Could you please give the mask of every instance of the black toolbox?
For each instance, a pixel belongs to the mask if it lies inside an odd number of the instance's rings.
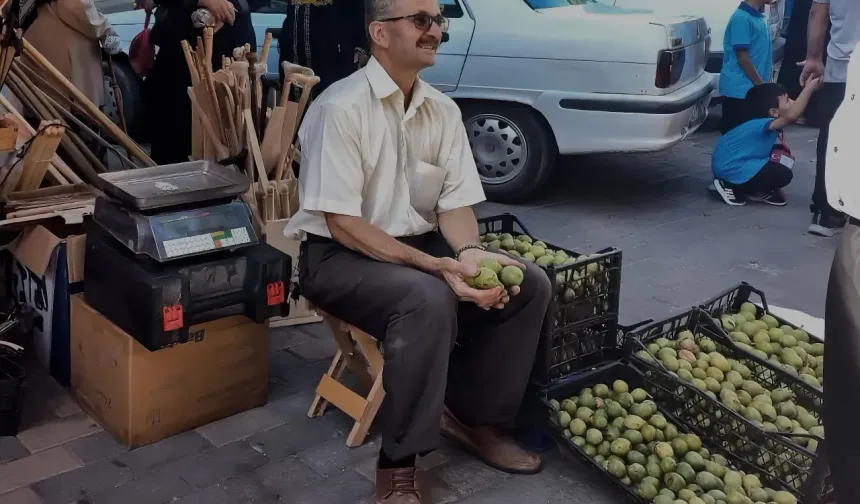
[[[87,235],[86,242],[84,295],[90,305],[150,350],[156,350],[195,339],[188,329],[193,325],[232,315],[242,314],[259,323],[276,316],[283,317],[289,314],[289,296],[287,289],[291,275],[291,257],[265,243],[230,251],[222,251],[161,264],[146,256],[136,255],[96,225]]]

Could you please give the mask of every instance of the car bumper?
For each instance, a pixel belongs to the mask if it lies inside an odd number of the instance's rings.
[[[719,75],[721,72],[723,60],[723,52],[719,52],[710,54],[706,67],[706,71],[715,75],[715,85],[714,98],[720,98],[719,91]],[[780,66],[784,58],[786,41],[784,37],[779,37],[773,41],[773,66],[774,72],[771,79],[775,80]]]
[[[534,106],[546,117],[555,136],[561,154],[575,154],[613,152],[646,152],[663,150],[679,142],[695,130],[705,121],[713,85],[713,76],[705,72],[698,79],[680,89],[663,96],[617,95],[561,96],[557,93],[545,93]]]

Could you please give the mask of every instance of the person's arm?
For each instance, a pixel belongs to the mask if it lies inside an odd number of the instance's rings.
[[[755,85],[760,85],[763,81],[751,60],[749,54],[749,49],[752,42],[752,35],[754,28],[749,21],[745,18],[737,16],[733,16],[727,27],[727,37],[735,53],[736,59],[741,69],[750,81]]]
[[[826,49],[826,38],[829,27],[829,0],[814,0],[810,10],[807,33],[808,33],[807,50],[806,59],[797,65],[803,67],[800,76],[800,85],[804,87],[810,78],[820,77],[824,74],[825,66],[824,62]]]
[[[821,79],[817,77],[808,81],[806,86],[804,86],[797,100],[795,100],[787,112],[774,120],[770,123],[769,128],[771,131],[782,129],[796,122],[803,114],[808,105],[812,95],[821,85]]]
[[[829,0],[815,0],[811,7],[809,16],[807,50],[806,60],[824,61],[825,44],[828,28],[829,14]]]
[[[434,271],[438,262],[434,258],[398,241],[388,234],[362,219],[362,210],[364,177],[361,158],[359,132],[349,111],[333,104],[323,104],[306,118],[300,132],[300,143],[302,147],[302,166],[300,177],[303,188],[302,199],[302,210],[323,214],[333,239],[346,247],[380,261],[411,266],[427,271]]]
[[[754,85],[759,85],[763,83],[762,79],[751,60],[748,52],[748,48],[737,48],[736,46],[735,51],[737,60],[740,67],[746,76],[751,80]]]

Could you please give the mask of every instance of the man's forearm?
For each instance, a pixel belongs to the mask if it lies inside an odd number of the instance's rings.
[[[462,207],[438,215],[438,222],[441,233],[452,249],[456,252],[468,245],[475,245],[480,243],[480,238],[477,221],[473,211],[470,207]]]
[[[806,59],[809,60],[823,61],[824,57],[826,34],[827,34],[829,17],[829,4],[823,3],[813,3],[809,15],[807,52]]]
[[[736,53],[737,60],[739,65],[747,77],[752,81],[754,85],[759,85],[763,83],[763,77],[759,75],[746,50],[737,50]]]
[[[387,233],[358,217],[347,216],[334,214],[326,214],[326,222],[333,239],[348,248],[380,261],[409,266],[429,272],[435,272],[437,259],[397,240]]]

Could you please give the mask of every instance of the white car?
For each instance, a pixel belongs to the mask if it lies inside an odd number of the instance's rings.
[[[730,18],[738,7],[739,0],[599,0],[606,4],[628,8],[640,8],[663,14],[689,14],[704,17],[711,31],[711,39],[710,54],[707,65],[706,70],[715,75],[716,88],[718,88],[718,82],[723,60],[723,42],[724,34]],[[775,80],[784,55],[785,40],[782,36],[782,31],[785,7],[785,0],[774,0],[773,3],[764,7],[764,13],[768,22],[773,46],[773,73],[771,77]],[[715,89],[714,97],[719,98],[718,89]]]
[[[446,42],[440,47],[435,67],[424,70],[421,77],[459,102],[478,168],[488,197],[496,201],[524,199],[533,194],[548,178],[558,154],[659,151],[678,143],[705,121],[713,85],[713,76],[705,72],[708,29],[705,20],[695,16],[668,16],[604,5],[594,0],[440,0],[444,15],[451,21]],[[275,2],[252,18],[261,41],[267,29],[278,33],[284,18],[285,3]],[[133,12],[108,16],[126,45],[141,30],[142,13]],[[271,50],[270,73],[276,68],[277,51]]]

